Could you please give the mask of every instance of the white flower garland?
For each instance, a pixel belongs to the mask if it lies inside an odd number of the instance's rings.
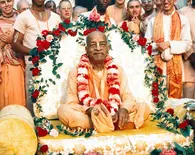
[[[86,54],[85,54],[81,56],[80,62],[78,66],[77,79],[77,85],[79,101],[86,107],[94,107],[94,106],[102,103],[103,104],[104,104],[110,113],[112,115],[116,114],[117,110],[118,111],[120,104],[121,106],[120,90],[119,73],[117,65],[114,64],[112,60],[112,57],[108,56],[106,57],[105,62],[105,67],[107,70],[107,83],[109,87],[108,94],[109,92],[109,95],[108,100],[104,100],[90,97],[89,91],[89,75],[88,70],[90,66],[90,63],[88,58]]]

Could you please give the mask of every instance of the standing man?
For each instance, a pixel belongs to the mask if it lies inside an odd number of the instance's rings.
[[[183,87],[183,97],[186,98],[191,98],[195,99],[195,28],[194,30],[195,24],[195,20],[192,18],[195,17],[195,0],[192,0],[192,4],[179,10],[179,12],[185,16],[189,19],[191,36],[192,40],[192,47],[189,52],[183,54],[184,70],[185,79]]]
[[[129,0],[129,2],[127,4],[127,12],[128,16],[127,18],[129,31],[132,32],[134,32],[136,34],[140,34],[141,20],[141,8],[142,10],[141,4],[139,0]]]
[[[183,74],[182,65],[182,54],[187,52],[190,48],[192,43],[191,41],[190,28],[189,22],[187,18],[183,16],[178,14],[175,10],[174,5],[175,0],[162,0],[163,6],[163,11],[149,21],[145,37],[149,40],[153,41],[153,54],[155,58],[155,64],[160,68],[163,70],[163,74],[166,75],[166,79],[168,92],[168,96],[171,98],[181,98],[182,96],[182,83],[183,79],[182,77],[184,73]]]
[[[30,8],[30,5],[28,1],[24,0],[20,0],[17,4],[17,10],[19,14],[26,10]]]
[[[143,22],[142,28],[141,30],[144,35],[146,31],[147,25],[150,19],[156,16],[156,10],[154,8],[154,1],[152,0],[141,0],[142,2],[142,6],[144,10],[144,14],[142,16],[142,22],[143,20],[142,24]]]
[[[45,9],[44,4],[45,0],[32,0],[32,7],[19,15],[14,25],[15,32],[14,33],[14,38],[12,44],[12,48],[13,48],[15,52],[22,53],[25,55],[25,66],[26,64],[25,73],[27,103],[27,107],[32,113],[33,109],[32,111],[31,97],[28,91],[29,87],[29,82],[32,77],[31,73],[30,68],[32,68],[32,62],[28,60],[30,50],[36,46],[36,40],[39,35],[41,35],[42,31],[45,30],[51,31],[52,29],[58,25],[61,21],[60,17],[56,14],[51,11]]]

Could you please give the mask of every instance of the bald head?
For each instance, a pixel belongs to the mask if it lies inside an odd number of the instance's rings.
[[[99,31],[95,31],[91,32],[86,38],[86,40],[87,46],[89,44],[90,40],[97,37],[102,37],[107,43],[107,38],[105,34]]]
[[[88,56],[90,61],[93,65],[100,64],[104,64],[104,61],[107,55],[108,55],[108,50],[109,52],[110,46],[108,44],[107,38],[105,34],[99,31],[93,31],[95,32],[91,32],[87,37],[86,40],[87,44],[86,48],[86,52]]]
[[[23,0],[19,0],[21,1],[18,1],[17,5],[17,9],[19,13],[20,13],[26,10],[27,9],[29,9],[30,5],[28,2],[29,1]]]
[[[80,6],[75,6],[73,10],[72,19],[73,21],[77,21],[78,18],[80,14],[81,14],[88,11],[88,9],[84,7]]]

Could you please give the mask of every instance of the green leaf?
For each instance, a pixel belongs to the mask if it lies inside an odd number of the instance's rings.
[[[62,63],[58,63],[58,65],[56,66],[60,67],[64,64]]]
[[[61,78],[59,74],[57,74],[56,77],[58,79],[60,79]]]
[[[149,154],[154,155],[160,155],[160,154],[162,150],[158,149],[155,149]]]
[[[182,155],[186,155],[186,152],[184,148],[177,143],[175,141],[174,144],[177,150],[178,150],[182,152]]]
[[[190,131],[191,127],[188,125],[185,130],[181,129],[180,130],[181,134],[185,137],[191,136],[190,135]]]
[[[141,47],[141,51],[143,55],[145,52],[145,48],[143,47]]]
[[[85,138],[89,138],[91,135],[91,133],[86,133],[85,136]]]
[[[63,129],[61,125],[57,125],[56,127],[60,133],[61,131],[62,133]]]
[[[48,57],[52,60],[54,60],[56,58],[52,55],[51,55]]]

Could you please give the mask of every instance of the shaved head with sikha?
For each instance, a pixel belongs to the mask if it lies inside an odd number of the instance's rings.
[[[105,34],[99,31],[95,31],[93,32],[92,32],[87,36],[86,41],[87,45],[86,48],[86,52],[91,63],[95,65],[96,64],[104,64],[104,61],[107,55],[108,55],[108,51],[110,50],[110,47],[108,43],[107,38]]]

